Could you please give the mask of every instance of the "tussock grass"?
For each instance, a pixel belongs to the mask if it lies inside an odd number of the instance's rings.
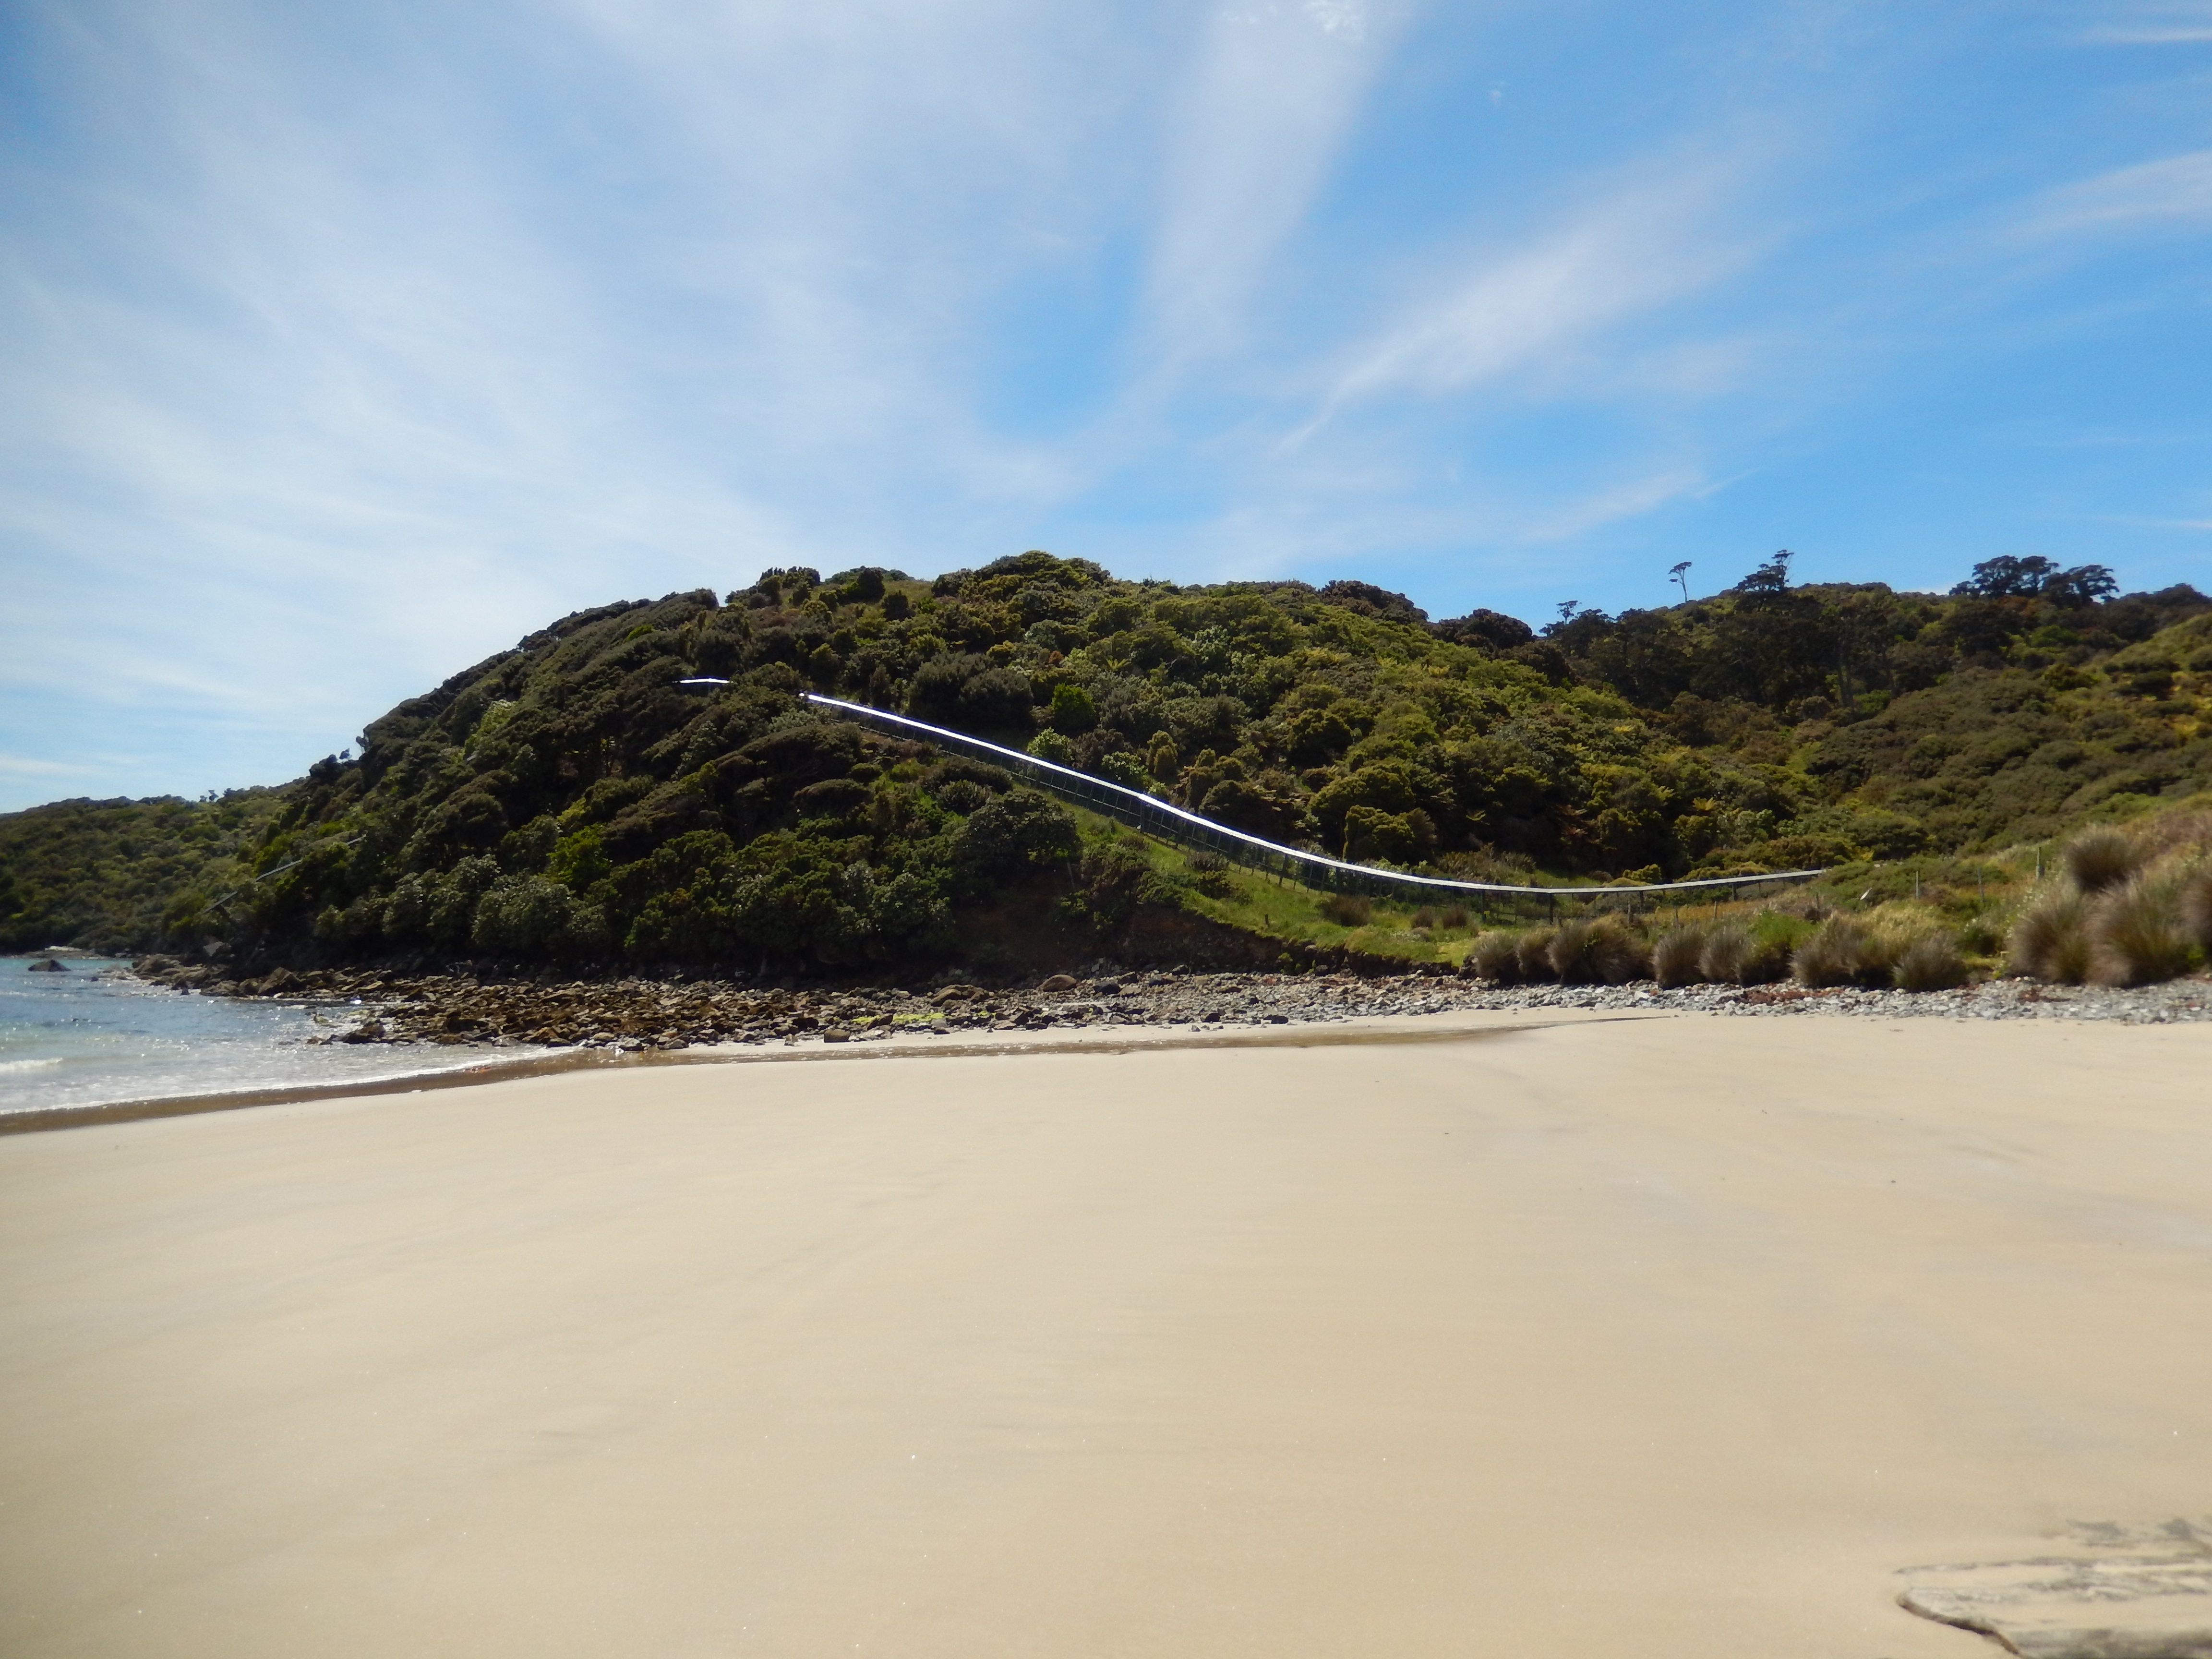
[[[1677,988],[1698,982],[1703,978],[1700,961],[1709,932],[1702,924],[1690,923],[1674,926],[1661,933],[1653,944],[1651,954],[1654,977],[1662,988]]]
[[[1469,912],[1464,904],[1455,903],[1445,906],[1438,915],[1436,925],[1444,930],[1452,931],[1464,929],[1469,926],[1472,919]]]
[[[2092,925],[2091,976],[2100,984],[2136,987],[2170,980],[2189,971],[2191,942],[2183,926],[2179,889],[2182,872],[2171,866],[2158,866],[2137,875],[2102,896],[2096,907]]]
[[[1317,907],[1319,914],[1328,921],[1347,928],[1365,926],[1371,921],[1373,911],[1372,902],[1362,896],[1339,893],[1328,896]]]
[[[1913,939],[1898,953],[1893,969],[1894,981],[1899,988],[1911,992],[1928,992],[1952,988],[1966,982],[1968,969],[1954,939],[1948,933],[1929,932]]]
[[[1518,983],[1522,978],[1519,958],[1520,934],[1503,929],[1486,932],[1474,940],[1468,953],[1462,970],[1468,976],[1505,985]]]
[[[1517,952],[1519,975],[1522,982],[1544,982],[1553,978],[1550,952],[1556,930],[1541,927],[1529,930],[1520,936]]]
[[[1794,953],[1790,969],[1800,984],[1813,988],[1857,985],[1870,987],[1888,983],[1898,953],[1892,944],[1856,918],[1834,915],[1820,924]]]
[[[1740,921],[1725,921],[1709,930],[1698,956],[1698,970],[1702,978],[1710,982],[1745,986],[1769,983],[1785,976],[1789,963],[1788,947],[1774,940],[1762,938],[1752,925]]]
[[[2063,849],[2063,862],[2075,885],[2084,893],[2095,894],[2119,886],[2136,872],[2143,861],[2143,851],[2135,840],[2118,829],[2101,825],[2080,832]]]
[[[2008,944],[2008,971],[2051,983],[2078,984],[2085,981],[2090,971],[2092,952],[2088,902],[2069,885],[2053,886],[2031,901],[2014,921]]]
[[[2199,950],[2212,957],[2212,860],[2197,863],[2181,877],[2178,897],[2182,927]]]
[[[1563,984],[1623,984],[1644,976],[1649,970],[1649,952],[1642,939],[1616,918],[1607,916],[1591,921],[1573,921],[1562,925],[1553,936],[1548,953],[1553,975]]]
[[[1423,906],[1415,910],[1411,916],[1409,924],[1413,929],[1434,930],[1438,925],[1437,913],[1432,908]]]

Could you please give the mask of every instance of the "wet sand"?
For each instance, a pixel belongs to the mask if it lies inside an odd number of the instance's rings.
[[[1469,1041],[629,1068],[20,1135],[0,1141],[0,1644],[8,1656],[1063,1656],[1634,1655],[1638,1659],[1903,1659],[1995,1650],[1895,1607],[1894,1568],[2034,1553],[2069,1519],[2148,1522],[2212,1508],[2212,1029],[1666,1018],[1549,1024],[1485,1016]]]

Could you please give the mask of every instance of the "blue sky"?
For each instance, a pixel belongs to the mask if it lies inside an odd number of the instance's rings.
[[[2212,580],[2212,3],[1413,3],[1412,0],[830,0],[765,4],[566,0],[327,6],[307,0],[10,0],[0,21],[0,808],[70,795],[183,792],[292,777],[386,708],[560,614],[611,599],[747,583],[765,565],[883,563],[927,574],[1036,546],[1170,579],[1356,576],[1407,591],[1433,614],[1663,604],[1674,562],[1710,591],[1786,545],[1802,576],[1941,587],[1998,552],[2110,563],[2130,588]]]

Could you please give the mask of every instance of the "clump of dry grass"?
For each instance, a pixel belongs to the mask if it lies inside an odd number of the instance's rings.
[[[1548,927],[1532,928],[1520,936],[1517,950],[1519,975],[1523,982],[1540,982],[1549,980],[1553,974],[1550,952],[1556,931]]]
[[[1447,931],[1463,929],[1470,925],[1471,918],[1469,911],[1463,904],[1453,903],[1443,908],[1438,915],[1436,925]]]
[[[1698,971],[1705,981],[1744,986],[1768,983],[1784,976],[1789,959],[1781,947],[1760,940],[1755,932],[1743,922],[1728,921],[1711,928],[1705,937],[1698,957]]]
[[[1519,957],[1520,935],[1507,930],[1498,929],[1484,933],[1474,940],[1468,951],[1462,972],[1468,976],[1504,985],[1520,982],[1521,976]]]
[[[2191,942],[2183,926],[2179,890],[2181,872],[2168,866],[2142,872],[2103,896],[2096,907],[2092,927],[2092,977],[2099,983],[2115,986],[2137,986],[2169,981],[2188,971]]]
[[[2188,972],[2202,954],[2212,957],[2212,812],[2186,808],[2154,816],[2125,830],[2103,825],[2079,832],[2063,848],[2064,878],[2033,896],[2011,927],[2008,971],[2054,982],[2138,986],[2169,980]]]
[[[2089,906],[2081,894],[2068,886],[2056,886],[2036,897],[2019,915],[2011,931],[2008,945],[2008,970],[2050,983],[2081,984],[2089,975],[2092,953]]]
[[[2212,860],[2196,863],[2181,877],[2178,896],[2179,914],[2184,930],[2199,949],[2212,957]]]
[[[2143,861],[2143,851],[2132,838],[2116,828],[2100,826],[2083,830],[2065,845],[2063,854],[2065,866],[2075,885],[2084,893],[2095,894],[2119,886],[2136,872]]]
[[[1415,910],[1410,920],[1410,927],[1416,930],[1433,930],[1437,925],[1437,913],[1431,907],[1422,906]]]
[[[1361,896],[1339,893],[1331,895],[1319,904],[1318,910],[1322,917],[1340,926],[1352,927],[1364,926],[1372,919],[1372,905],[1370,900]]]
[[[1706,941],[1707,929],[1695,922],[1674,926],[1661,933],[1654,943],[1651,954],[1654,977],[1661,987],[1677,988],[1698,982],[1702,975],[1700,960]]]
[[[1966,965],[1952,935],[1943,932],[1929,932],[1911,939],[1897,956],[1893,971],[1897,988],[1910,992],[1929,992],[1953,988],[1964,983],[1968,976]]]
[[[1616,918],[1608,916],[1592,921],[1571,921],[1560,927],[1553,937],[1548,953],[1553,975],[1563,984],[1624,984],[1644,975],[1649,969],[1649,955],[1642,941]]]
[[[1854,917],[1832,915],[1796,949],[1792,959],[1792,973],[1800,984],[1814,988],[1857,985],[1871,987],[1888,982],[1897,954],[1893,946]]]

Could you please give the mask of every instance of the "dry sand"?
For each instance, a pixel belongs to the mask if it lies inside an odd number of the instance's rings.
[[[24,1135],[0,1144],[0,1653],[170,1659],[414,1656],[1470,1656],[1905,1659],[1991,1650],[1895,1607],[1894,1568],[2034,1553],[2066,1518],[2155,1522],[2212,1500],[2212,1030],[1688,1018],[1577,1022],[1458,1042],[769,1064],[595,1073]]]

